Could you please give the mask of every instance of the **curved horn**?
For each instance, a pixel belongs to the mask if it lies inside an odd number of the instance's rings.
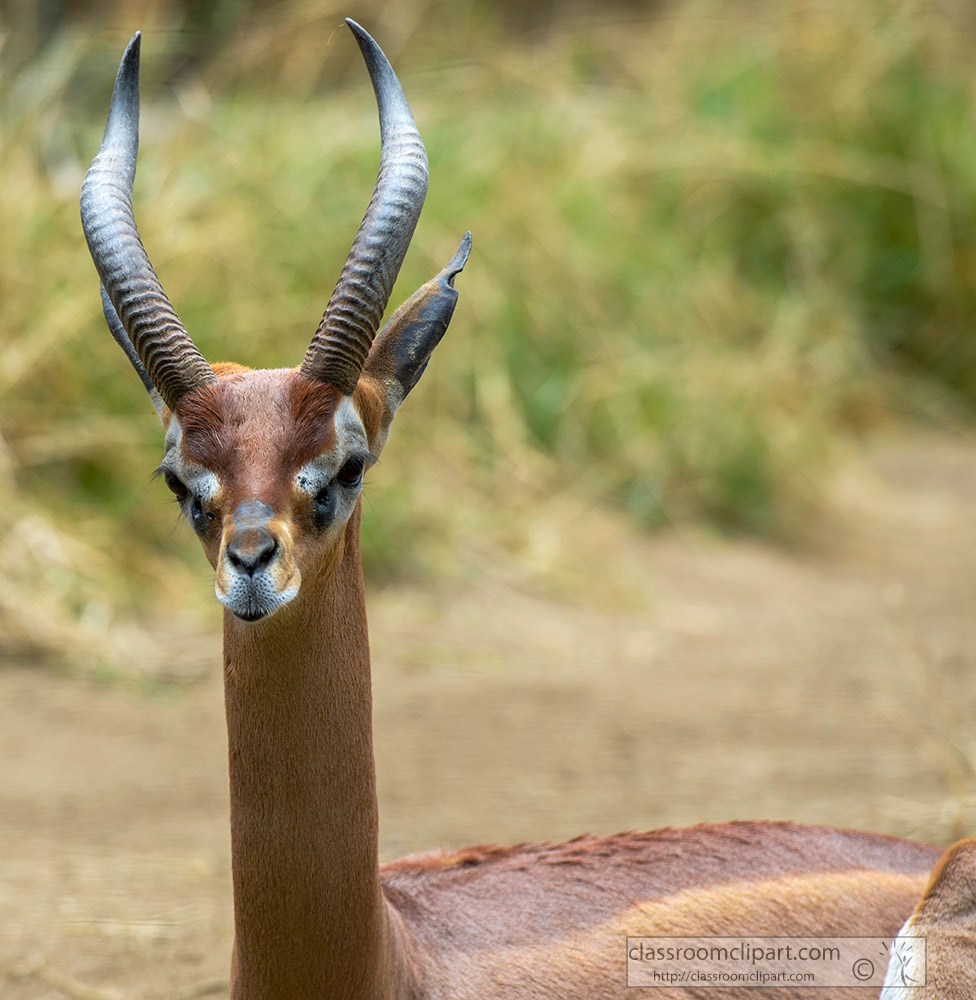
[[[173,409],[181,397],[198,386],[216,381],[215,375],[190,338],[164,292],[140,240],[133,215],[131,198],[138,150],[140,33],[135,34],[127,47],[120,64],[102,144],[85,177],[81,195],[81,218],[88,246],[108,298],[146,372],[166,405]]]
[[[153,405],[158,415],[162,415],[163,402],[141,360],[136,352],[128,335],[104,287],[100,286],[101,297],[104,316],[112,336],[123,350],[149,394]]]
[[[366,60],[378,105],[381,135],[381,164],[373,195],[331,298],[301,366],[301,373],[315,380],[329,382],[348,395],[354,390],[419,218],[428,184],[427,154],[397,78],[385,55],[366,31],[354,21],[347,19]]]

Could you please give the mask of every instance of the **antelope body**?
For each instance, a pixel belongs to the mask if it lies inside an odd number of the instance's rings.
[[[333,295],[300,368],[262,371],[204,361],[166,297],[137,235],[131,204],[138,137],[138,34],[122,57],[104,140],[82,188],[82,221],[101,282],[105,319],[151,395],[166,431],[162,471],[215,570],[217,597],[225,607],[223,662],[228,733],[235,930],[231,993],[234,1000],[323,1000],[603,998],[627,996],[625,949],[627,935],[824,935],[893,936],[919,900],[938,853],[931,848],[876,835],[786,824],[742,823],[507,848],[485,847],[378,864],[368,637],[359,550],[360,490],[364,472],[382,451],[396,410],[419,378],[451,319],[457,296],[453,283],[469,256],[469,235],[444,270],[412,296],[380,330],[380,322],[420,212],[427,184],[426,154],[398,82],[379,46],[358,25],[349,22],[367,61],[379,107],[383,153],[375,192]],[[748,991],[752,1000],[808,995],[783,989]],[[654,992],[661,999],[700,995],[677,989]],[[711,1000],[742,994],[708,990]]]

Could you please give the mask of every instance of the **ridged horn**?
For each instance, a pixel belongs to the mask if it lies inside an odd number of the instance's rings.
[[[345,20],[359,43],[372,81],[378,107],[381,136],[381,163],[374,191],[337,284],[301,366],[301,373],[315,380],[331,383],[348,395],[354,390],[392,291],[420,215],[428,184],[428,163],[425,149],[396,75],[382,50],[366,31],[353,20]]]
[[[162,288],[139,237],[132,210],[132,194],[138,148],[140,33],[135,34],[124,52],[118,73],[102,144],[85,177],[81,195],[81,218],[88,246],[110,304],[146,373],[165,404],[173,410],[182,396],[199,386],[217,381],[213,371],[193,343]],[[106,308],[110,328],[125,350],[112,316]]]
[[[158,415],[162,414],[163,402],[141,360],[136,352],[128,335],[104,287],[100,286],[101,297],[104,316],[112,336],[123,350],[150,396],[154,408]]]

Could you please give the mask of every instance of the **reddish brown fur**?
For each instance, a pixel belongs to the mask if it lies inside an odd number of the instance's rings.
[[[783,823],[734,823],[604,837],[585,836],[563,844],[522,845],[511,848],[482,847],[405,859],[382,867],[383,891],[421,945],[425,996],[470,1000],[477,998],[606,998],[630,996],[623,981],[625,936],[731,935],[736,936],[833,935],[893,936],[924,882],[924,873],[938,855],[934,849],[876,835]],[[807,997],[807,991],[748,991],[755,1000]],[[699,995],[676,989],[653,992],[661,1000]],[[717,1000],[743,994],[709,990],[701,996]],[[864,992],[839,990],[829,996],[862,998]]]
[[[184,438],[183,447],[184,453],[188,459],[215,472],[226,473],[226,463],[233,453],[227,446],[227,438],[224,415],[223,396],[224,379],[215,384],[202,386],[182,398],[177,416],[183,429]]]
[[[378,879],[376,798],[372,751],[369,661],[365,619],[357,612],[363,600],[357,538],[358,511],[348,525],[342,554],[328,575],[314,574],[294,602],[256,628],[225,615],[224,653],[231,792],[231,819],[236,928],[234,1000],[320,1000],[325,997],[371,1000],[405,995],[412,964],[401,947],[399,925],[383,903]]]
[[[526,865],[578,865],[587,869],[603,865],[618,867],[634,861],[654,864],[655,893],[679,891],[683,888],[737,881],[744,877],[761,878],[816,871],[828,858],[834,870],[862,870],[873,863],[878,869],[918,874],[920,858],[927,873],[939,849],[887,836],[831,827],[803,826],[791,823],[737,821],[719,825],[706,824],[683,829],[665,828],[641,832],[632,831],[601,837],[585,834],[564,842],[511,845],[476,845],[457,851],[437,851],[399,859],[383,866],[385,884],[392,885],[400,878],[419,878],[431,872],[523,870]],[[763,857],[744,859],[761,843]]]
[[[453,911],[460,896],[478,894],[490,912],[493,899],[504,909],[507,924],[517,916],[520,905],[531,912],[534,896],[546,896],[550,907],[563,897],[565,910],[557,926],[560,934],[608,919],[620,910],[622,900],[659,900],[685,892],[823,873],[874,872],[919,876],[927,872],[938,857],[938,849],[885,836],[825,827],[810,827],[787,823],[734,822],[729,824],[625,833],[606,837],[582,836],[561,844],[526,844],[509,847],[483,846],[402,859],[382,866],[383,888],[393,897],[422,902],[430,917],[436,910]],[[582,908],[557,890],[571,882],[601,890]],[[507,930],[496,918],[485,920],[483,943]],[[526,939],[551,936],[555,928],[549,924],[534,926]]]
[[[283,455],[284,466],[296,470],[317,456],[331,449],[335,444],[335,429],[333,419],[342,396],[334,386],[310,380],[296,371],[290,385],[290,412],[292,426],[288,434]]]
[[[223,484],[231,490],[224,504],[231,510],[246,499],[259,497],[277,509],[285,503],[295,471],[312,459],[335,445],[335,431],[333,418],[342,395],[332,386],[314,382],[294,370],[252,372],[240,366],[223,364],[214,367],[219,377],[215,384],[202,387],[182,399],[177,414],[183,429],[183,449],[186,459],[217,474]]]

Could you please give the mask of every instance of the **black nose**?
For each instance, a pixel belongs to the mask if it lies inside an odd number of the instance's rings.
[[[268,566],[274,558],[278,548],[278,542],[268,529],[261,527],[246,527],[235,530],[227,546],[227,557],[236,569],[251,576]]]

